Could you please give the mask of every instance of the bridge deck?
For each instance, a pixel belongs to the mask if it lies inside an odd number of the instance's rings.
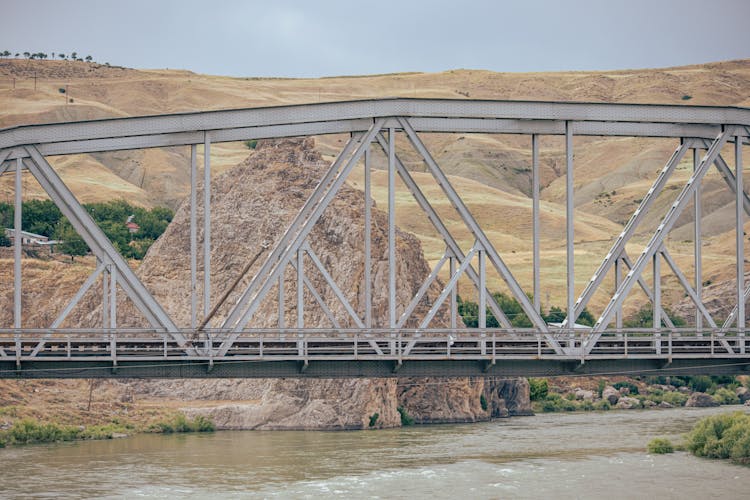
[[[227,333],[183,331],[185,338],[192,339],[182,346],[157,332],[119,330],[115,332],[78,330],[65,332],[44,330],[0,331],[0,378],[118,376],[122,377],[225,376],[418,376],[578,374],[626,371],[647,374],[684,370],[720,373],[741,371],[750,365],[746,337],[735,332],[715,330],[701,332],[682,330],[651,331],[623,330],[605,332],[587,354],[584,348],[590,340],[590,331],[560,332],[551,335],[564,349],[560,355],[547,345],[550,335],[531,330],[443,330],[437,331],[339,330],[299,331],[292,330],[253,330],[242,332],[225,354],[219,355],[218,347]]]

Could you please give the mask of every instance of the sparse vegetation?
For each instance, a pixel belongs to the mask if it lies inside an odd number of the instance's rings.
[[[698,422],[687,436],[686,449],[695,455],[700,457],[724,459],[729,459],[737,463],[748,465],[750,461],[750,415],[740,412],[705,417]]]
[[[116,421],[106,424],[82,426],[43,422],[30,418],[25,418],[15,421],[8,430],[0,431],[0,447],[8,445],[17,445],[96,439],[111,439],[118,436],[124,436],[142,431],[164,433],[213,432],[215,427],[212,421],[202,416],[197,416],[193,419],[189,419],[182,414],[177,414],[167,419],[154,422],[145,429],[140,429],[131,423]]]
[[[409,426],[414,425],[415,421],[408,413],[406,409],[402,406],[398,406],[397,409],[400,415],[401,425],[404,426]]]
[[[664,438],[654,438],[648,443],[647,448],[648,452],[652,454],[666,454],[673,453],[675,449],[673,444],[668,439]]]
[[[258,140],[252,139],[254,140],[250,140],[244,141],[244,145],[249,149],[253,150],[256,149],[258,142]]]
[[[379,418],[379,413],[375,412],[377,413],[375,413],[369,417],[368,427],[372,428],[373,427],[376,425]]]
[[[546,399],[548,395],[549,388],[547,379],[540,378],[529,378],[530,392],[530,401],[540,401]]]
[[[482,410],[487,411],[488,409],[488,403],[486,398],[484,394],[481,394],[480,397],[480,405],[482,409]]]
[[[532,324],[518,301],[514,298],[500,292],[495,292],[492,295],[502,311],[508,317],[513,327],[526,328],[530,328]],[[458,311],[461,316],[464,323],[468,328],[477,328],[479,308],[477,303],[462,299],[459,295],[458,300]],[[549,323],[562,322],[565,318],[565,313],[558,307],[552,306],[547,313],[542,312],[542,318]],[[576,322],[583,325],[592,326],[595,321],[592,314],[585,308],[580,315]],[[486,314],[486,324],[487,328],[497,328],[501,326],[488,306]]]

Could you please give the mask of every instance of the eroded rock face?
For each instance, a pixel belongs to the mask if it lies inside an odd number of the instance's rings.
[[[401,405],[416,422],[471,422],[497,416],[531,413],[527,381],[491,381],[464,378],[458,379],[354,379],[334,380],[290,379],[158,380],[133,382],[139,398],[182,400],[185,413],[208,415],[220,429],[355,429],[369,427],[376,412],[375,427],[400,426],[401,420],[397,408]],[[253,154],[235,168],[212,181],[212,304],[217,300],[264,243],[273,247],[328,169],[314,149],[313,139],[261,142]],[[344,185],[312,230],[308,242],[361,318],[364,314],[364,255],[364,194]],[[190,324],[189,209],[187,202],[180,207],[168,229],[151,248],[137,273],[179,326]],[[429,272],[419,241],[408,233],[397,231],[397,303],[408,304]],[[387,284],[387,219],[384,213],[374,209],[372,237],[373,325],[387,325],[388,309]],[[309,260],[305,262],[308,277],[343,327],[356,326],[341,303]],[[279,319],[277,293],[273,289],[251,320],[250,327],[277,327]],[[285,324],[294,326],[297,316],[295,274],[290,267],[285,274],[286,305]],[[328,327],[332,324],[307,290],[304,308],[305,326]],[[253,266],[216,316],[213,325],[219,325],[262,264],[263,257]],[[436,281],[405,326],[415,326],[443,287]],[[118,325],[138,326],[140,317],[131,304],[123,301],[118,305]],[[92,294],[87,312],[70,320],[78,325],[95,323],[101,312],[96,310],[100,299]],[[448,305],[443,304],[430,326],[448,327]],[[486,410],[482,408],[481,394],[490,395]],[[200,195],[198,213],[204,212]],[[197,281],[202,284],[202,271]]]

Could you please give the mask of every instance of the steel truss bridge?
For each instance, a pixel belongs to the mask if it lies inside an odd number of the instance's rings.
[[[750,108],[725,107],[387,98],[372,100],[190,113],[24,126],[0,130],[0,174],[15,175],[15,228],[21,228],[23,170],[31,173],[88,245],[99,264],[58,317],[45,329],[24,328],[22,317],[22,238],[15,237],[13,299],[13,324],[0,330],[0,377],[305,377],[514,375],[628,373],[737,373],[749,367],[745,304],[750,293],[744,274],[743,224],[750,207],[750,199],[743,188],[742,149],[750,140]],[[190,208],[191,325],[178,325],[134,273],[48,162],[47,156],[162,147],[189,146],[191,181]],[[198,190],[198,145],[203,145],[203,185],[211,185],[211,144],[232,141],[344,133],[351,136],[284,234],[265,255],[261,267],[221,322],[211,324],[211,189]],[[364,163],[365,229],[371,228],[371,154],[380,149],[388,160],[388,263],[396,262],[395,181],[398,175],[444,241],[446,251],[409,304],[397,303],[395,265],[388,265],[388,324],[373,324],[370,230],[364,232],[364,315],[347,300],[347,286],[335,282],[308,243],[309,233],[356,165]],[[427,133],[521,134],[531,136],[533,283],[528,296],[421,139]],[[575,292],[573,136],[653,137],[674,139],[677,146],[580,295]],[[547,135],[564,136],[566,148],[566,319],[561,325],[549,326],[540,315],[540,221],[539,138]],[[736,288],[732,313],[718,325],[703,303],[701,261],[701,179],[715,166],[735,196]],[[475,242],[468,250],[462,248],[396,153],[396,137],[405,137],[457,212]],[[661,221],[641,253],[632,259],[625,250],[681,161],[692,152],[693,172],[666,210],[657,214]],[[296,274],[297,322],[292,326],[284,324],[283,291],[278,328],[254,328],[253,316],[290,266]],[[665,238],[692,199],[695,212],[695,274],[692,283],[668,252]],[[662,307],[662,263],[669,267],[697,309],[694,328],[676,329]],[[486,286],[488,265],[500,276],[533,325],[527,329],[513,327]],[[90,288],[102,286],[102,324],[86,329],[61,328],[62,323]],[[622,309],[625,299],[636,288],[644,290],[653,310],[653,327],[633,330],[623,328]],[[478,329],[458,328],[457,287],[461,277],[470,280],[478,293]],[[593,328],[580,328],[575,321],[608,276],[614,280],[614,290]],[[305,274],[305,265],[316,267],[349,315],[337,319]],[[134,303],[149,325],[140,329],[117,327],[117,290]],[[450,277],[416,328],[404,328],[446,264]],[[331,322],[329,329],[305,326],[303,294],[307,288]],[[202,227],[203,309],[198,311],[198,228]],[[449,307],[449,328],[430,326],[440,307]],[[722,156],[722,149],[733,144],[733,170]],[[487,308],[497,317],[500,328],[487,328]],[[197,214],[197,199],[203,195],[203,214]],[[647,269],[652,277],[651,285],[643,278]]]

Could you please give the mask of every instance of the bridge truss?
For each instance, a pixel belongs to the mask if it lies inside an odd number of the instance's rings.
[[[357,376],[428,375],[599,373],[609,370],[697,370],[723,373],[748,367],[745,305],[750,293],[744,274],[744,223],[750,200],[743,187],[742,150],[750,136],[750,108],[392,98],[386,99],[206,112],[23,126],[0,131],[0,174],[15,175],[15,229],[20,232],[22,212],[22,171],[30,172],[88,245],[99,264],[58,317],[46,328],[25,328],[22,319],[22,248],[18,231],[14,245],[13,324],[0,331],[0,377],[89,376],[104,367],[126,376]],[[191,181],[190,208],[191,324],[179,326],[139,279],[48,162],[49,156],[162,147],[189,146]],[[211,316],[211,145],[220,142],[344,133],[350,137],[293,221],[264,258],[262,265],[222,322],[201,327]],[[525,290],[465,204],[422,139],[428,133],[521,134],[531,136],[533,289]],[[675,150],[580,294],[575,289],[573,136],[655,137],[675,139]],[[543,136],[564,136],[566,148],[566,319],[561,325],[549,326],[540,313],[542,285],[539,269],[540,247],[539,140]],[[310,232],[354,169],[363,162],[365,171],[364,314],[358,314],[347,298],[345,284],[336,283],[308,242]],[[715,166],[735,196],[736,291],[734,309],[722,324],[716,323],[703,302],[701,260],[701,179]],[[408,305],[397,302],[395,203],[397,176],[402,181],[445,244],[445,252]],[[373,324],[371,260],[371,155],[379,149],[388,161],[388,324]],[[475,243],[464,250],[395,151],[396,137],[404,136],[460,217]],[[661,194],[678,165],[692,151],[693,171],[665,212],[657,214],[661,221],[641,253],[631,260],[625,249],[648,216],[654,217],[654,200]],[[254,328],[253,317],[275,286],[280,289],[280,311],[284,310],[283,278],[289,267],[296,273],[297,323],[292,327],[285,326],[281,312],[278,329]],[[692,200],[695,212],[695,272],[692,284],[668,250],[665,238]],[[697,310],[694,328],[675,328],[661,304],[661,265],[667,265]],[[83,329],[60,328],[64,321],[88,290],[98,283],[102,286],[102,326]],[[513,327],[487,287],[488,266],[498,274],[533,325],[527,329]],[[625,299],[638,287],[646,294],[653,310],[653,328],[623,329],[622,309]],[[459,328],[457,289],[461,277],[472,283],[478,294],[478,329]],[[349,315],[344,329],[305,274],[305,265],[314,265]],[[575,322],[609,275],[615,287],[593,328],[580,328]],[[131,300],[149,325],[139,329],[117,327],[117,288]],[[303,294],[307,288],[330,319],[330,329],[305,325]],[[423,317],[413,315],[446,264],[449,278]],[[198,228],[202,225],[203,311],[198,311]],[[203,144],[203,214],[197,214],[198,148]],[[450,327],[430,327],[441,306],[449,309]],[[722,148],[733,143],[734,172],[722,156]],[[487,309],[499,320],[500,328],[487,328]],[[416,319],[418,328],[405,329],[407,321]],[[652,285],[643,279],[650,267]]]

